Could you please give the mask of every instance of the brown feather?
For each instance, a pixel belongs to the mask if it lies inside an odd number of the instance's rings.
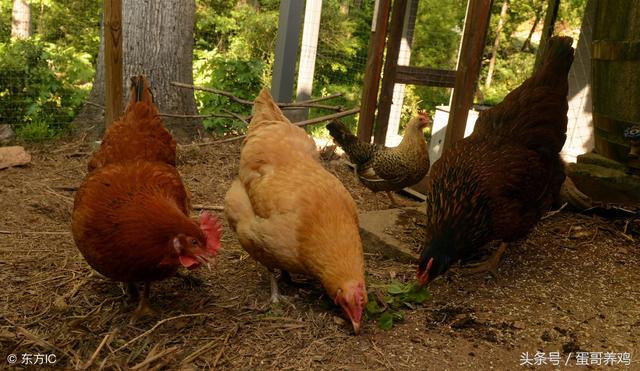
[[[514,241],[525,237],[558,196],[564,177],[564,166],[559,153],[566,139],[568,74],[573,57],[571,38],[551,38],[543,66],[519,87],[507,95],[501,104],[481,113],[472,135],[455,144],[432,166],[427,186],[427,236],[420,260],[419,271],[423,271],[432,258],[433,264],[431,278],[443,273],[453,261],[469,258],[481,247],[492,240]]]

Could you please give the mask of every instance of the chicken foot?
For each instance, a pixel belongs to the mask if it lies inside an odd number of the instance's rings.
[[[466,274],[474,274],[488,272],[495,278],[497,278],[497,269],[501,261],[501,258],[508,246],[508,244],[504,242],[501,242],[498,248],[490,257],[483,261],[477,264],[469,265]]]
[[[286,301],[285,297],[279,293],[278,283],[276,278],[275,273],[270,271],[269,273],[271,289],[271,293],[270,302],[273,304],[277,304],[281,302],[282,301]]]
[[[295,307],[290,301],[287,297],[279,293],[278,282],[274,271],[269,271],[270,282],[271,286],[271,294],[270,301],[272,305],[274,305],[283,303],[289,305],[295,309]]]
[[[131,302],[134,302],[139,301],[140,296],[136,284],[133,282],[127,282],[126,290],[128,298]]]
[[[132,318],[130,322],[131,324],[135,323],[139,319],[145,317],[152,317],[156,315],[155,309],[154,311],[149,304],[150,282],[144,282],[144,287],[143,294],[139,295],[137,288],[135,288],[135,284],[129,282],[129,288],[134,287],[135,289],[136,296],[139,296],[139,301],[138,305],[136,309],[133,313]]]
[[[421,204],[419,203],[415,203],[403,201],[400,200],[394,196],[392,191],[385,191],[385,192],[394,208],[411,207],[419,206]]]

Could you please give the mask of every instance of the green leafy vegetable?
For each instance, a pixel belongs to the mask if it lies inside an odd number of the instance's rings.
[[[387,331],[391,329],[395,323],[403,321],[404,317],[400,309],[404,308],[415,309],[418,304],[421,304],[429,298],[429,293],[427,287],[421,287],[415,282],[404,283],[396,282],[392,282],[384,287],[382,291],[379,289],[369,294],[369,301],[365,308],[365,312],[368,318],[375,319],[381,329]]]

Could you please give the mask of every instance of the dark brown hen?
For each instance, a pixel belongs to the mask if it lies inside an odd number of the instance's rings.
[[[485,268],[493,272],[506,243],[525,237],[557,197],[565,177],[563,163],[559,155],[566,138],[568,81],[567,77],[573,58],[572,38],[566,37],[553,37],[549,42],[542,67],[519,87],[508,94],[500,104],[480,114],[472,135],[458,142],[433,165],[429,177],[426,198],[427,211],[426,242],[421,254],[418,270],[419,281],[424,284],[447,271],[452,263],[469,258],[490,241],[499,240],[504,241],[496,255],[488,260]]]

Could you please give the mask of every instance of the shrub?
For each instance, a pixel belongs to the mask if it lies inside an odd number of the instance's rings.
[[[87,95],[93,73],[89,55],[77,52],[73,47],[61,47],[34,39],[0,43],[0,122],[10,124],[19,135],[24,134],[25,139],[41,139],[54,136],[66,130],[70,122]]]
[[[215,51],[197,51],[194,63],[194,80],[197,85],[203,85],[229,92],[240,98],[252,100],[268,80],[264,73],[268,70],[265,63],[259,60],[242,59],[228,55],[221,55]],[[247,116],[252,108],[232,101],[227,97],[206,92],[195,91],[199,113],[205,115],[227,111]],[[210,118],[203,121],[204,127],[218,133],[243,133],[247,127],[239,120],[226,118]]]

